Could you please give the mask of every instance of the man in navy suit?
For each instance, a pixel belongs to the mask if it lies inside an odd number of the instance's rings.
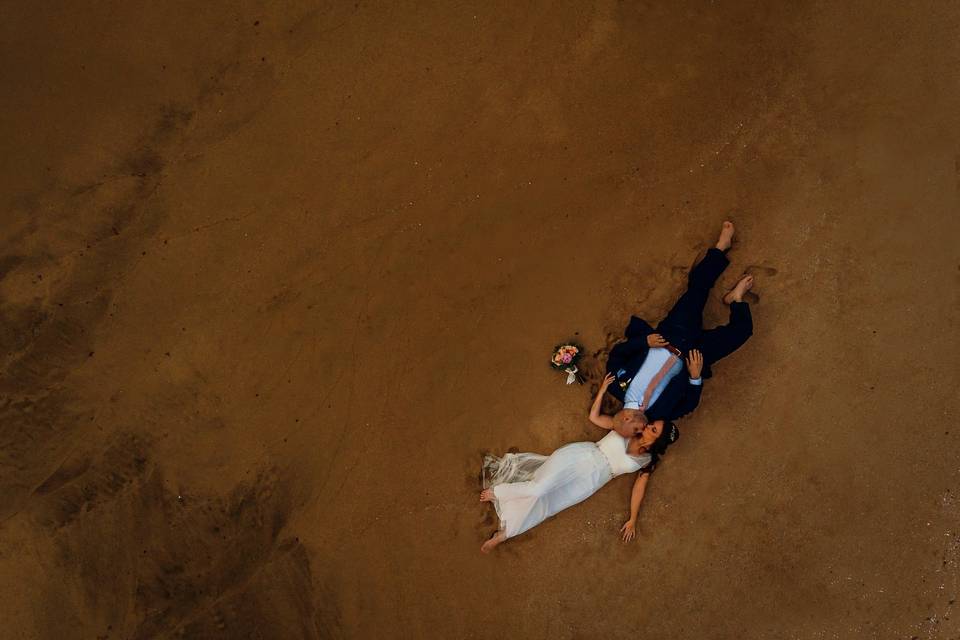
[[[722,300],[731,307],[729,324],[705,331],[702,327],[702,313],[710,290],[729,262],[726,255],[731,246],[734,230],[732,222],[724,222],[717,243],[690,272],[687,289],[664,319],[654,328],[638,317],[633,315],[625,331],[626,340],[612,347],[606,371],[615,378],[607,391],[624,404],[623,410],[613,417],[616,430],[626,437],[638,434],[648,422],[658,420],[675,420],[693,411],[700,401],[703,378],[711,377],[711,365],[739,348],[752,335],[752,320],[749,306],[742,297],[753,286],[753,277],[746,274]]]

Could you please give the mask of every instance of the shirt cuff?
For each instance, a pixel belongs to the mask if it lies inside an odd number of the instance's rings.
[[[699,377],[695,379],[691,377],[689,381],[691,385],[700,386],[702,385],[702,378]]]
[[[632,409],[639,410],[640,406],[639,402],[632,401],[630,402],[625,402],[624,405],[624,409]]]

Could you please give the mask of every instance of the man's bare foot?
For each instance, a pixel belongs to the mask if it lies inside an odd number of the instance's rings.
[[[495,495],[493,489],[485,489],[480,494],[480,502],[493,502]]]
[[[730,248],[732,244],[732,240],[735,230],[733,223],[729,221],[724,221],[722,224],[721,231],[717,242],[715,246],[720,250],[724,251]]]
[[[752,288],[754,280],[752,275],[744,275],[732,289],[723,296],[723,303],[730,304],[733,302],[742,302],[742,299],[745,293]]]
[[[506,537],[502,531],[496,531],[481,547],[481,552],[485,553],[489,553],[500,544],[505,541]]]

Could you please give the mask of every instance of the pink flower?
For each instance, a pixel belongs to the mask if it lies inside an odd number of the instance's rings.
[[[570,363],[572,359],[572,355],[568,352],[563,354],[561,359],[563,363],[566,364]]]

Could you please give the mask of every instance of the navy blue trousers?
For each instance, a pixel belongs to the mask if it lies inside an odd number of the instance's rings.
[[[704,258],[690,271],[687,289],[663,320],[657,325],[656,331],[672,344],[685,353],[695,348],[702,352],[706,371],[712,364],[733,352],[745,343],[752,333],[752,319],[749,305],[745,302],[735,302],[731,304],[728,324],[708,330],[702,330],[703,312],[710,290],[729,263],[724,251],[711,247]]]

